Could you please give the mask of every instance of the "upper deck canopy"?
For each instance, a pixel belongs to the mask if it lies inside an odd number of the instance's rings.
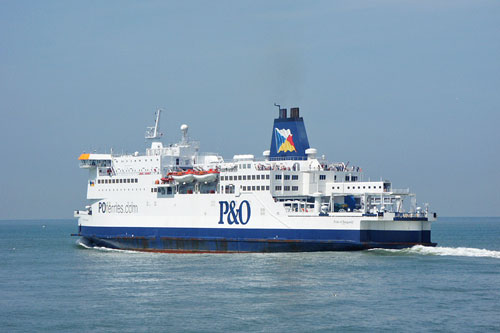
[[[78,159],[79,160],[111,160],[111,155],[109,154],[88,154],[84,153],[83,155],[82,153]]]

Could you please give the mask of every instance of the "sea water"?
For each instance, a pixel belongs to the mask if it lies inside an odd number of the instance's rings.
[[[435,248],[418,246],[403,250],[374,250],[355,252],[252,254],[168,254],[83,248],[71,234],[77,231],[76,220],[58,220],[0,221],[0,332],[15,332],[97,331],[104,332],[221,332],[232,331],[277,332],[346,331],[373,332],[385,331],[410,332],[500,331],[500,218],[442,218],[433,225],[432,240],[440,244]]]

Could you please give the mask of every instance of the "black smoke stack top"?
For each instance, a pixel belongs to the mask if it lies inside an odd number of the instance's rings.
[[[290,111],[291,111],[290,118],[295,119],[299,118],[300,117],[299,112],[299,108],[297,107],[293,107],[295,108],[291,108]]]
[[[281,109],[280,107],[279,112],[279,118],[282,119],[286,119],[287,117],[287,109],[285,108]]]

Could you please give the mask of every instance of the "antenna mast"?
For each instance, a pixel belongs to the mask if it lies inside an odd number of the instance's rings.
[[[276,103],[274,103],[274,106],[278,107],[279,111],[281,110],[281,105],[280,105]]]
[[[156,111],[156,115],[155,124],[153,127],[147,127],[147,128],[145,136],[146,139],[160,139],[163,134],[164,133],[160,133],[160,121],[161,109],[159,109]]]

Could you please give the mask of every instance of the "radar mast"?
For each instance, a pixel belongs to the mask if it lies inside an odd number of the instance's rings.
[[[153,140],[158,139],[160,139],[163,135],[164,134],[160,132],[160,117],[162,110],[158,108],[155,115],[156,115],[155,124],[153,127],[147,127],[147,129],[145,135],[145,139]]]

